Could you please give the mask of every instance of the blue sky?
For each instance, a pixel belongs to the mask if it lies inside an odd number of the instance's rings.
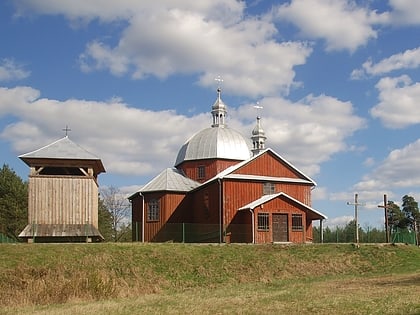
[[[222,98],[228,106],[228,125],[249,137],[257,115],[254,104],[261,104],[262,125],[268,138],[266,144],[316,181],[318,185],[313,194],[313,207],[329,216],[328,225],[344,224],[354,217],[354,208],[345,204],[357,194],[365,206],[360,208],[359,221],[362,227],[383,225],[383,211],[377,208],[384,195],[398,203],[406,193],[420,201],[420,73],[420,0],[291,0],[287,1],[181,0],[142,1],[130,0],[62,0],[8,0],[0,2],[0,162],[8,164],[25,180],[30,170],[17,156],[48,144],[64,136],[63,127],[71,127],[70,138],[102,159],[108,173],[99,176],[100,186],[115,186],[130,194],[167,167],[173,166],[179,148],[194,133],[211,125],[211,106],[216,98],[217,76],[223,77]]]

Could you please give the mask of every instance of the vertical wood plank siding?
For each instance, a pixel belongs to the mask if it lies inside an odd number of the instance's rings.
[[[210,179],[229,167],[235,165],[241,161],[233,160],[218,160],[211,159],[207,160],[188,161],[184,162],[177,168],[184,172],[186,176],[198,182],[202,183]],[[205,166],[205,178],[199,178],[198,176],[198,166]]]
[[[77,176],[47,176],[29,176],[28,223],[47,224],[91,224],[97,228],[98,226],[98,187],[93,177]]]
[[[183,200],[186,194],[178,193],[167,193],[161,192],[159,193],[145,193],[144,197],[144,201],[145,231],[145,241],[147,242],[155,240],[156,235],[160,232],[164,225],[169,221],[169,223],[172,221],[178,221],[176,220],[172,220],[172,217],[177,214],[173,213],[180,207],[178,207]],[[149,202],[154,199],[159,200],[160,206],[160,215],[158,221],[147,221],[147,214]],[[139,227],[138,229],[141,236],[142,209],[142,203],[141,196],[134,198],[139,200],[133,203],[136,207],[137,214],[135,216]],[[137,238],[141,241],[141,237]]]
[[[301,175],[297,174],[291,167],[279,159],[270,152],[267,154],[263,154],[257,159],[252,160],[234,173],[241,174],[253,175],[266,176],[283,177],[294,178],[301,178]]]

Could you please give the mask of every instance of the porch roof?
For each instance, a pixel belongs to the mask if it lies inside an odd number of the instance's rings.
[[[294,198],[287,194],[283,192],[281,192],[274,194],[264,195],[258,199],[255,200],[239,208],[239,210],[254,210],[255,208],[272,200],[279,197],[283,197],[294,203],[295,203],[314,214],[315,219],[327,219],[327,216],[307,205]]]

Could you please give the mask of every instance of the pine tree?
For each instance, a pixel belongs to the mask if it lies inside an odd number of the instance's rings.
[[[22,181],[22,180],[8,165],[4,164],[0,171],[0,233],[17,240],[20,232],[24,229],[27,224],[28,216],[28,187],[27,183]]]

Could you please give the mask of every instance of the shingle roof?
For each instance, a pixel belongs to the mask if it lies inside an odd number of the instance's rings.
[[[101,160],[96,156],[83,148],[69,139],[67,135],[65,137],[58,140],[52,143],[34,151],[24,154],[20,155],[19,158],[23,160],[26,164],[31,165],[34,161],[42,159],[67,160],[79,160],[92,161],[95,163],[89,163],[95,165],[97,173],[105,172],[104,166],[102,164]]]
[[[34,151],[24,154],[19,156],[19,158],[42,158],[65,159],[79,159],[96,160],[100,158],[91,153],[86,150],[72,141],[66,136],[65,137]]]
[[[187,177],[182,173],[178,170],[174,168],[167,168],[154,178],[138,192],[163,191],[168,191],[187,192],[199,186],[199,183]]]

